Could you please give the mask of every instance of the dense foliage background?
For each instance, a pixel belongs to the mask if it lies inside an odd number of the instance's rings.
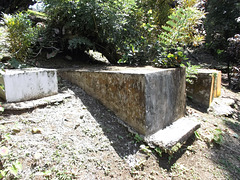
[[[12,35],[11,29],[18,29],[17,23],[7,23],[9,16],[5,15],[5,22],[9,28],[10,37],[17,37],[17,33],[20,33],[22,42],[18,43],[22,45],[26,44],[26,52],[40,52],[45,47],[52,49],[51,58],[60,52],[70,55],[73,59],[78,59],[91,49],[100,52],[113,64],[122,63],[132,65],[139,65],[150,64],[161,67],[174,67],[179,66],[186,61],[188,53],[197,46],[205,47],[220,60],[224,60],[229,63],[239,63],[239,44],[238,37],[240,26],[239,8],[240,6],[238,0],[221,0],[221,4],[216,0],[179,0],[175,1],[171,0],[122,0],[118,1],[112,0],[42,0],[46,6],[41,16],[46,18],[33,18],[32,12],[28,11],[12,14],[12,21],[23,22],[27,22],[25,26],[26,30],[22,30]],[[13,1],[3,1],[1,5],[3,12],[13,12],[24,9],[33,2],[25,0],[17,4],[17,0]],[[23,47],[17,47],[16,43],[10,43],[13,56],[18,59],[27,60],[27,53],[21,57],[17,55]],[[10,3],[14,10],[8,10],[4,7]],[[17,41],[12,38],[8,38],[10,42]],[[29,22],[34,19],[33,23]]]
[[[19,11],[27,10],[29,6],[29,5],[34,4],[35,1],[31,0],[1,0],[0,3],[0,12],[9,13],[13,13]]]

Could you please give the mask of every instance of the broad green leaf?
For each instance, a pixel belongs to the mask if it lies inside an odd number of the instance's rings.
[[[18,161],[15,162],[11,165],[13,166],[8,168],[11,174],[14,174],[12,175],[17,176],[18,172],[22,170],[22,166],[20,162]]]

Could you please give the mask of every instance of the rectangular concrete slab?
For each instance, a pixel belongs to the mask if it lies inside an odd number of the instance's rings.
[[[172,147],[178,143],[182,143],[186,141],[194,132],[196,130],[200,127],[200,123],[195,119],[187,117],[182,117],[184,118],[179,119],[169,126],[161,130],[160,130],[154,134],[149,136],[147,136],[143,139],[151,146],[157,146],[163,149],[167,149],[171,150]]]
[[[1,71],[0,74],[1,74],[0,79],[0,84],[4,84],[4,90],[0,89],[0,94],[1,98],[2,98],[8,102],[14,102],[25,101],[29,100],[36,99],[48,96],[53,95],[58,93],[58,89],[57,76],[56,70],[52,69],[27,68],[25,69],[16,69]]]
[[[91,67],[80,69],[66,69],[58,71],[59,75],[84,89],[87,93],[101,101],[101,103],[111,110],[120,118],[140,134],[145,135],[152,134],[165,127],[171,124],[171,123],[184,116],[186,103],[185,96],[186,98],[185,87],[185,68],[174,68],[164,69],[149,67],[136,68],[122,67],[110,67],[100,68],[91,68]]]

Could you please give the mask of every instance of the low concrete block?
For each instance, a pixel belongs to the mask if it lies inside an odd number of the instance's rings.
[[[219,97],[221,94],[221,71],[206,69],[200,69],[198,70],[197,79],[193,79],[193,84],[187,83],[187,95],[191,97],[193,101],[202,105],[208,108],[211,104],[213,100],[214,97]]]
[[[86,69],[67,69],[58,71],[59,75],[84,89],[87,93],[101,101],[103,105],[104,105],[111,110],[120,118],[139,133],[145,135],[153,134],[159,130],[164,128],[180,118],[184,116],[186,103],[185,82],[185,68],[176,68],[162,69],[150,67],[139,68],[109,67],[105,69],[88,68]]]
[[[56,94],[58,93],[58,89],[57,76],[56,70],[50,69],[27,68],[27,69],[6,70],[0,72],[1,76],[0,77],[0,84],[4,84],[4,90],[0,89],[0,94],[1,98],[2,98],[8,102],[15,102],[24,101],[41,98],[44,97]]]
[[[194,132],[196,130],[200,127],[200,124],[196,119],[187,117],[182,117],[184,118],[179,119],[169,126],[159,131],[152,135],[145,137],[145,141],[151,146],[157,146],[163,149],[167,149],[171,150],[172,147],[178,143],[182,143],[186,141]]]

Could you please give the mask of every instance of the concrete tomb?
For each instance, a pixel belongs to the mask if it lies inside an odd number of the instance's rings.
[[[177,143],[176,139],[181,140],[186,140],[195,129],[199,128],[199,123],[190,123],[191,128],[185,129],[187,132],[174,140],[167,143],[166,142],[162,143],[159,140],[158,132],[163,130],[170,125],[175,130],[170,133],[175,133],[176,130],[181,123],[175,123],[185,115],[186,105],[186,93],[185,72],[185,68],[172,68],[164,69],[149,67],[140,67],[136,68],[124,67],[111,67],[99,68],[65,69],[59,70],[58,73],[61,77],[79,86],[89,94],[99,100],[104,105],[112,111],[136,132],[143,136],[147,142],[159,146],[170,147]],[[169,127],[166,133],[170,135]],[[182,126],[186,126],[189,121],[185,121],[186,123]]]
[[[0,72],[0,84],[4,85],[4,89],[0,89],[0,97],[2,98],[7,102],[17,102],[24,101],[41,98],[44,97],[54,95],[58,93],[58,89],[57,74],[56,70],[52,69],[27,68],[25,69],[14,69],[8,70],[8,69]]]

